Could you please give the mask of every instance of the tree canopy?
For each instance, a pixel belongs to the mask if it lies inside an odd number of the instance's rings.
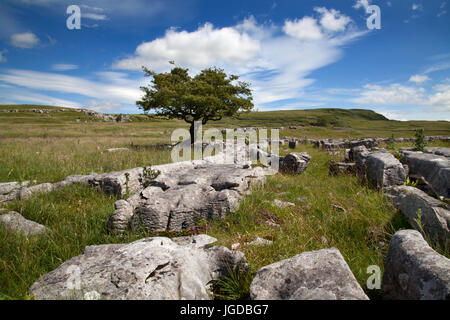
[[[239,76],[233,75],[227,75],[224,70],[216,67],[205,69],[198,74],[192,77],[188,74],[188,69],[177,67],[172,68],[171,72],[163,73],[156,73],[144,67],[142,67],[147,76],[153,76],[150,86],[140,88],[145,92],[141,100],[136,102],[138,106],[146,112],[154,110],[156,115],[168,117],[170,119],[181,119],[191,124],[191,139],[195,121],[201,121],[203,125],[210,121],[217,121],[221,119],[225,116],[234,116],[242,112],[248,112],[253,108],[252,95],[249,83],[238,81]]]

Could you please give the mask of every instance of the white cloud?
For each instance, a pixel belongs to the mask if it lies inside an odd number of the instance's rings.
[[[416,105],[424,102],[424,94],[425,90],[423,88],[409,87],[398,84],[394,84],[384,87],[379,85],[367,84],[364,88],[359,97],[352,99],[351,101],[359,104],[368,105]]]
[[[113,67],[118,69],[133,70],[140,70],[143,65],[147,66],[156,71],[164,70],[170,67],[168,61],[173,60],[178,64],[184,66],[190,66],[196,68],[202,68],[221,63],[225,63],[229,65],[237,65],[242,64],[253,58],[260,51],[260,44],[258,40],[252,38],[245,32],[240,32],[234,28],[229,27],[218,29],[214,28],[212,24],[207,23],[193,32],[179,31],[172,29],[167,30],[164,37],[140,44],[137,48],[134,56],[116,62]]]
[[[329,10],[324,7],[317,7],[313,10],[321,14],[320,23],[325,29],[331,31],[335,32],[340,31],[344,31],[346,27],[352,20],[348,17],[340,13],[340,11],[333,9]]]
[[[417,10],[421,11],[423,10],[423,6],[420,4],[413,3],[412,8],[412,10],[416,11]]]
[[[23,33],[13,34],[11,37],[11,44],[16,47],[23,48],[32,48],[38,44],[39,44],[39,39],[34,33],[30,32],[27,32]]]
[[[424,73],[426,74],[434,72],[439,71],[450,69],[450,62],[439,62],[441,63],[437,63],[425,69]]]
[[[357,9],[361,8],[365,8],[364,9],[367,14],[370,4],[371,0],[357,0],[355,4],[354,3],[353,8]]]
[[[94,20],[108,20],[107,16],[103,14],[91,13],[86,13],[82,12],[81,14],[82,18],[84,18]]]
[[[416,111],[414,116],[411,111],[409,116],[413,116],[418,119],[427,117],[430,118],[438,119],[440,115],[435,113],[430,113],[430,106],[432,111],[441,112],[450,112],[450,84],[441,84],[434,86],[432,92],[427,92],[424,88],[410,87],[399,84],[393,84],[389,86],[384,86],[368,84],[364,86],[364,90],[361,92],[359,97],[349,100],[352,102],[364,105],[378,106],[387,105],[391,107],[400,106],[415,107],[420,109],[429,108],[422,112]]]
[[[72,76],[50,73],[39,72],[24,70],[16,70],[12,69],[0,74],[0,81],[17,86],[38,90],[51,91],[61,93],[77,94],[82,96],[104,101],[114,101],[118,103],[129,104],[135,104],[135,101],[140,99],[142,92],[138,89],[143,84],[143,80],[129,80],[122,78],[121,81],[111,76],[106,76],[100,81],[94,81]]]
[[[299,20],[297,19],[293,20],[295,21],[287,20],[286,19],[283,29],[285,33],[295,38],[302,40],[319,40],[324,37],[321,30],[320,26],[317,24],[317,20],[308,16],[306,16]]]
[[[255,106],[259,108],[264,108],[263,104],[279,102],[277,107],[281,107],[285,104],[287,99],[295,99],[304,95],[304,89],[316,81],[308,76],[314,71],[333,63],[340,59],[344,53],[341,47],[362,36],[366,31],[359,32],[348,28],[338,33],[321,27],[314,18],[309,17],[288,21],[282,26],[277,26],[272,23],[258,24],[253,15],[234,26],[223,28],[215,28],[210,24],[206,24],[191,32],[171,29],[167,31],[164,37],[140,44],[133,55],[121,60],[116,61],[112,66],[117,69],[128,70],[140,70],[143,65],[157,72],[167,72],[172,66],[167,62],[172,59],[180,66],[189,68],[193,72],[214,65],[224,68],[227,72],[240,75],[240,79],[251,83]],[[311,24],[319,29],[312,32],[297,29],[299,21],[307,21]],[[340,20],[343,16],[333,9],[321,12],[333,14],[338,22],[330,29],[341,29],[338,24],[346,25]]]
[[[2,103],[15,104],[30,103],[46,105],[66,107],[77,108],[82,107],[79,103],[64,99],[61,99],[50,96],[37,93],[22,88],[18,89],[8,85],[8,89],[4,91],[0,91],[0,99],[2,99]]]
[[[58,71],[65,71],[78,69],[78,67],[77,65],[69,64],[53,64],[52,67],[53,70]]]
[[[429,103],[436,108],[433,109],[436,111],[446,112],[450,112],[450,85],[444,84],[445,85],[441,84],[434,87],[435,93],[430,96],[429,99]]]
[[[431,79],[426,75],[421,75],[417,74],[410,77],[409,82],[419,83],[417,84],[422,83],[427,81]]]
[[[391,1],[388,1],[386,2],[387,6],[392,7],[392,5]]]

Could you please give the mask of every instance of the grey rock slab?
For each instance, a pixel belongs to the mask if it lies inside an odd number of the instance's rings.
[[[8,230],[14,232],[18,232],[22,233],[27,236],[39,235],[47,232],[47,228],[40,224],[26,219],[20,214],[16,212],[12,211],[5,214],[0,214],[0,224]]]
[[[305,152],[300,152],[302,153],[291,153],[287,155],[283,158],[283,160],[280,165],[280,172],[285,173],[296,174],[300,174],[307,169],[311,160],[311,156]]]
[[[419,218],[419,210],[421,213],[420,222],[424,232],[434,241],[438,242],[444,249],[447,241],[450,246],[450,212],[446,204],[428,195],[420,189],[410,186],[397,186],[385,190],[386,194],[392,201],[396,208],[398,208],[408,219],[410,223],[414,228],[419,229],[417,222]]]
[[[434,154],[444,156],[448,158],[450,157],[450,148],[440,147],[426,147],[425,150],[425,152]]]
[[[450,259],[439,254],[430,247],[419,232],[414,230],[402,230],[395,233],[390,242],[387,256],[385,261],[382,287],[385,299],[418,300],[450,300]]]
[[[426,182],[436,194],[438,196],[450,197],[450,159],[446,157],[427,153],[408,151],[404,151],[402,154],[402,162],[408,166],[410,175],[423,178]]]
[[[365,164],[366,168],[366,175],[369,181],[373,182],[377,187],[381,188],[398,185],[402,185],[406,180],[406,172],[399,160],[389,153],[377,151],[378,152],[369,153],[366,158]]]
[[[257,272],[255,277],[250,286],[250,291],[251,299],[256,300],[357,300],[367,300],[368,298],[362,289],[339,251],[335,248],[314,251],[302,253],[291,258],[280,261],[262,268]]]
[[[181,299],[194,300],[211,299],[210,282],[226,274],[229,267],[246,266],[244,254],[238,251],[232,251],[224,247],[209,247],[216,239],[203,235],[197,235],[189,238],[173,239],[162,237],[145,238],[128,244],[111,244],[86,247],[83,254],[70,259],[54,270],[43,276],[30,287],[29,294],[34,295],[37,300],[60,299],[87,299],[92,297],[108,300],[176,300]]]

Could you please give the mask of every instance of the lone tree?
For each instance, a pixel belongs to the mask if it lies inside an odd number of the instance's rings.
[[[223,69],[213,68],[204,69],[200,73],[193,77],[188,74],[188,69],[178,67],[174,67],[170,72],[164,73],[156,73],[144,67],[142,67],[147,76],[153,76],[150,86],[140,88],[145,92],[141,100],[135,103],[146,112],[152,110],[156,110],[156,115],[165,116],[171,119],[182,119],[190,124],[190,129],[191,143],[194,143],[194,122],[199,121],[204,125],[209,121],[217,121],[221,119],[225,116],[234,116],[242,112],[249,112],[253,107],[251,90],[247,82],[237,81],[239,77],[235,75],[231,75],[227,76]]]

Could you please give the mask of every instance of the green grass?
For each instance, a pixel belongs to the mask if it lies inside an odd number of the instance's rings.
[[[371,298],[378,298],[381,292],[367,290],[365,283],[369,276],[366,272],[368,265],[377,265],[382,269],[390,237],[400,228],[410,228],[406,219],[389,204],[380,192],[369,187],[357,177],[348,175],[328,176],[329,153],[301,144],[295,151],[306,151],[313,157],[309,167],[301,176],[277,175],[268,178],[264,188],[256,188],[252,194],[245,197],[237,211],[220,221],[204,223],[198,231],[218,238],[218,244],[230,247],[234,243],[239,242],[251,266],[251,271],[230,270],[230,276],[215,283],[217,299],[247,299],[252,276],[260,267],[306,251],[335,247],[340,250],[359,282]],[[30,113],[27,109],[51,109],[43,106],[0,106],[7,109],[22,109],[17,113],[0,113],[0,182],[32,180],[39,182],[57,182],[72,174],[100,173],[169,162],[171,153],[157,145],[170,142],[170,135],[175,128],[188,127],[185,122],[135,115],[131,123],[117,123],[103,122],[73,111],[44,114]],[[20,212],[26,218],[48,226],[52,230],[49,234],[30,238],[0,231],[0,299],[26,299],[29,286],[42,275],[54,269],[69,258],[81,254],[86,245],[127,242],[151,235],[143,233],[127,234],[123,237],[109,235],[106,231],[106,222],[113,210],[114,198],[98,192],[87,186],[72,186],[45,194],[38,194],[27,200],[11,202],[6,208]],[[389,137],[394,133],[396,137],[413,136],[415,128],[424,127],[426,135],[450,135],[450,126],[448,122],[389,121],[371,111],[359,110],[318,109],[251,113],[236,119],[227,119],[206,125],[205,128],[246,126],[285,127],[279,135],[314,138],[337,137]],[[273,245],[261,247],[243,245],[257,236],[273,240]],[[294,202],[296,207],[281,209],[270,204],[275,199]],[[129,151],[109,153],[106,148],[127,147]],[[432,142],[429,146],[449,146],[448,142]],[[415,143],[396,143],[396,147],[413,146]],[[303,125],[302,129],[288,129],[288,125]],[[176,236],[188,234],[161,233],[160,236]],[[267,225],[266,220],[278,224],[280,228]],[[292,151],[285,146],[280,150],[284,154]],[[345,211],[336,210],[332,204],[344,207]]]
[[[313,159],[307,170],[299,176],[278,174],[268,179],[264,188],[259,188],[243,200],[239,209],[234,214],[212,224],[206,229],[206,233],[219,239],[219,244],[230,247],[234,243],[239,243],[249,262],[256,271],[261,267],[306,251],[335,247],[339,249],[360,284],[373,299],[380,294],[366,289],[366,281],[369,276],[366,272],[368,265],[378,265],[382,270],[390,238],[398,229],[410,227],[406,219],[393,209],[380,192],[362,184],[358,177],[345,175],[335,176],[328,175],[328,154],[302,145],[296,151],[307,151]],[[257,236],[272,240],[274,244],[263,248],[243,245]],[[296,203],[294,208],[279,208],[270,204],[275,199]],[[265,221],[270,221],[280,225],[280,228],[268,226]],[[332,203],[345,208],[346,213],[335,209]],[[304,196],[307,200],[299,201]]]

